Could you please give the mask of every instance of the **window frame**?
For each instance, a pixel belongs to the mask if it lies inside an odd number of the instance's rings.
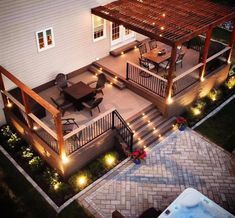
[[[103,29],[103,36],[96,38],[94,38],[94,36],[95,30],[94,32],[95,27],[94,22],[94,17],[97,15],[92,15],[92,34],[93,42],[96,42],[102,40],[106,38],[106,20],[105,19],[100,17],[100,18],[104,20]],[[98,15],[97,17],[99,17]]]
[[[53,48],[55,45],[54,35],[53,28],[51,27],[49,28],[48,28],[38,31],[35,33],[36,35],[37,46],[38,52],[41,52],[46,50],[50,48]],[[48,45],[47,34],[46,32],[48,31],[49,30],[51,31],[52,43],[51,45]],[[40,48],[40,44],[38,34],[41,33],[43,34],[43,38],[44,46],[43,48]]]

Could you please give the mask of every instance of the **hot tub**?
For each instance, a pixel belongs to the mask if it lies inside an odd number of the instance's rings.
[[[235,218],[235,216],[230,213],[208,198],[196,190],[192,188],[188,188],[182,192],[168,207],[159,217],[160,218]]]

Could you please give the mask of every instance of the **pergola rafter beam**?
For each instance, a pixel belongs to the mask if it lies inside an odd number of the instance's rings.
[[[118,0],[103,6],[100,6],[92,9],[92,13],[103,18],[124,26],[134,31],[158,40],[171,46],[175,44],[181,44],[202,33],[206,32],[207,30],[232,19],[235,17],[235,9],[213,3],[207,0],[200,0],[196,1],[188,0],[167,0],[169,1],[161,0]]]

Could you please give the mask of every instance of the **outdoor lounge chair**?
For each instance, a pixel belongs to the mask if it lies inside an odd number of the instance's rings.
[[[57,75],[55,79],[55,84],[59,90],[61,95],[63,93],[63,89],[67,88],[69,84],[72,85],[73,85],[73,83],[67,80],[67,76],[64,74],[61,73],[57,74]]]
[[[92,112],[92,108],[93,109],[97,107],[100,113],[99,103],[100,104],[102,102],[103,98],[96,98],[98,99],[93,99],[89,101],[85,102],[82,102],[82,104],[86,110],[90,111],[91,116],[93,116]]]
[[[151,70],[155,68],[155,65],[151,62],[148,60],[144,58],[139,58],[139,62],[140,66],[147,69],[147,70]]]
[[[63,117],[67,109],[71,108],[73,105],[73,103],[66,100],[62,97],[55,99],[51,97],[50,97],[53,103],[56,105],[57,109],[59,109],[61,112]]]

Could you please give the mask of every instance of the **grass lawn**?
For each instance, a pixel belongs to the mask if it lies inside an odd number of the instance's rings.
[[[1,217],[6,218],[18,218],[22,217],[27,218],[51,218],[55,217],[62,218],[79,218],[87,218],[89,217],[79,205],[75,202],[63,210],[58,216],[55,212],[32,186],[16,169],[5,157],[1,152],[0,154],[0,205]]]
[[[197,131],[225,149],[231,152],[235,147],[235,124],[234,126],[235,118],[235,100],[233,100],[214,116],[210,118],[198,127],[196,128],[196,132]]]

